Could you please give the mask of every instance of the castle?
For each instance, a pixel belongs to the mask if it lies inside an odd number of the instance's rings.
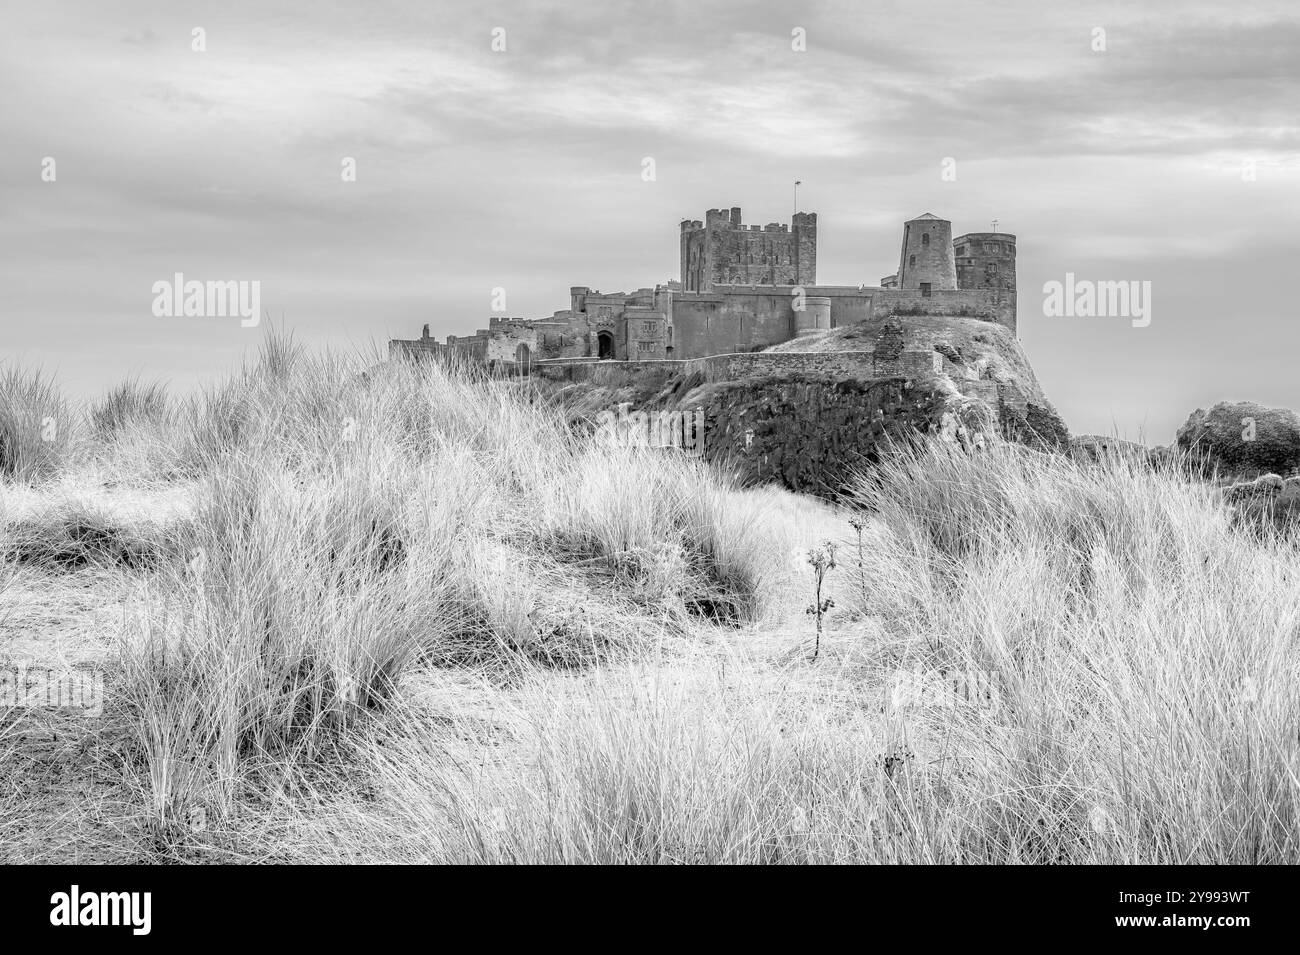
[[[709,210],[704,220],[683,220],[680,225],[680,280],[627,293],[602,293],[585,286],[570,287],[570,306],[544,319],[490,317],[489,327],[469,336],[448,336],[444,343],[431,338],[427,324],[420,339],[389,341],[389,357],[464,357],[478,361],[528,367],[541,362],[565,363],[610,360],[622,362],[681,360],[758,351],[806,335],[886,315],[958,315],[994,322],[1016,332],[1015,236],[1007,233],[969,233],[953,239],[951,223],[928,213],[904,223],[898,270],[875,286],[818,285],[816,275],[817,213],[795,213],[790,224],[745,225],[739,207]]]

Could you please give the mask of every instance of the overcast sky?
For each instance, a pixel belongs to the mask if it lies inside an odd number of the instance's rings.
[[[1074,432],[1116,433],[1164,444],[1193,408],[1229,398],[1300,407],[1300,3],[1286,2],[846,2],[526,3],[375,2],[43,2],[6,4],[0,29],[0,355],[54,370],[72,395],[90,396],[125,376],[165,379],[180,391],[228,371],[265,331],[230,318],[154,317],[152,284],[162,279],[260,280],[263,305],[307,343],[346,346],[417,335],[426,321],[437,336],[485,327],[495,286],[507,290],[507,314],[537,318],[567,306],[569,285],[624,291],[678,277],[678,222],[717,207],[743,206],[745,222],[789,221],[792,180],[800,179],[799,207],[819,213],[819,282],[873,285],[896,268],[902,221],[928,211],[953,221],[955,234],[999,227],[1019,236],[1019,335],[1046,390]],[[1043,316],[1043,285],[1070,272],[1080,279],[1151,281],[1151,320]],[[356,159],[356,182],[342,181],[343,158]],[[792,50],[793,29],[806,31],[806,53]],[[946,156],[956,160],[956,181],[940,177]],[[492,51],[493,29],[504,28],[505,52]],[[44,158],[55,159],[55,181],[42,181]],[[643,158],[654,158],[655,181],[642,179]],[[1094,52],[1094,28],[1105,29],[1105,52]],[[195,28],[203,29],[206,52],[193,50]]]

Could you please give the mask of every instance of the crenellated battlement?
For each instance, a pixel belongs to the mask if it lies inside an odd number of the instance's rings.
[[[796,212],[790,223],[770,222],[763,225],[744,222],[741,207],[708,209],[703,220],[682,220],[681,225],[681,283],[683,291],[707,291],[716,284],[755,284],[769,286],[811,285],[816,282],[816,214]]]
[[[743,222],[741,207],[733,207],[729,209],[711,209],[707,211],[705,220],[681,220],[680,227],[682,232],[700,231],[707,228],[735,230],[745,232],[776,232],[789,233],[801,228],[816,227],[816,213],[798,213],[793,216],[791,223],[770,222],[762,225]]]

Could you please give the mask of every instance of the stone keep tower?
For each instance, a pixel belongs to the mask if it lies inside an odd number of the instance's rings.
[[[897,282],[897,288],[904,290],[950,290],[958,287],[950,222],[927,213],[905,223]]]
[[[817,217],[815,213],[795,213],[790,224],[744,225],[740,207],[708,210],[705,220],[682,220],[681,225],[681,280],[683,292],[709,292],[716,285],[809,286],[816,285],[816,249]]]
[[[962,289],[995,289],[1008,291],[1014,301],[1016,285],[1016,235],[1000,233],[970,233],[956,238],[953,243],[955,251],[958,287]]]
[[[1010,329],[1016,331],[1017,296],[1016,289],[1016,236],[1008,233],[968,233],[954,240],[954,245],[959,289],[993,289],[995,303],[1010,305]]]

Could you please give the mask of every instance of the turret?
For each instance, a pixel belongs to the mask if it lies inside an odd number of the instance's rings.
[[[1003,320],[1012,331],[1016,330],[1017,299],[1016,294],[1016,236],[1007,232],[967,233],[953,240],[959,289],[993,290],[995,303],[1007,309],[1008,318]]]
[[[993,232],[989,233],[968,233],[953,240],[958,286],[962,289],[978,289],[982,288],[1007,290],[1014,293],[1016,286],[1016,236],[1008,233]]]
[[[950,222],[927,213],[905,223],[898,275],[898,287],[904,290],[925,289],[934,290],[957,289],[957,280]]]
[[[572,286],[570,289],[570,295],[571,303],[570,308],[572,313],[577,314],[585,312],[586,308],[586,298],[590,292],[590,288],[585,286]]]

